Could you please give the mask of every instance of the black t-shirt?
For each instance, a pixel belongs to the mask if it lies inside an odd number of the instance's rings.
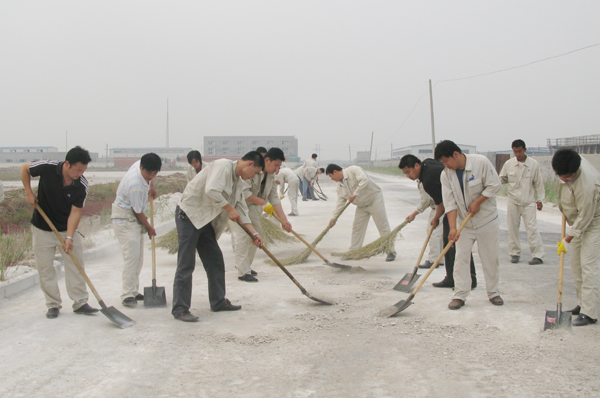
[[[437,205],[441,204],[443,201],[441,179],[441,174],[444,169],[444,165],[439,161],[432,159],[425,159],[421,164],[421,171],[419,179],[423,185],[424,189]]]
[[[48,160],[42,160],[29,163],[29,169],[32,177],[40,177],[37,196],[39,205],[55,226],[57,230],[63,232],[67,230],[67,223],[71,210],[72,206],[80,208],[84,206],[88,190],[88,181],[82,176],[74,181],[71,185],[65,187],[62,172],[63,162]],[[34,210],[33,216],[30,222],[36,227],[45,231],[51,231],[51,229],[37,210]]]

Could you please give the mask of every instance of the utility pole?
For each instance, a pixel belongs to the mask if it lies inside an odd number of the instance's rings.
[[[390,160],[393,160],[393,145],[391,142],[390,147]]]
[[[372,163],[371,161],[372,157],[372,153],[373,139],[374,133],[372,130],[371,145],[370,143],[369,160],[369,164],[371,167]]]
[[[350,143],[349,145],[349,156],[350,164],[352,164],[351,148]]]
[[[106,144],[106,168],[108,168],[108,144]]]
[[[435,151],[435,148],[436,144],[435,137],[434,116],[433,103],[432,88],[431,79],[429,79],[429,83],[430,103],[430,110],[431,120],[432,140],[432,155]]]
[[[169,148],[169,101],[167,97],[167,110],[166,129],[166,148]]]

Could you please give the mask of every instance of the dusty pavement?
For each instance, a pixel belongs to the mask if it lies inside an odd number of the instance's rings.
[[[511,264],[506,253],[506,227],[504,207],[501,200],[501,291],[506,304],[497,308],[487,301],[479,259],[476,255],[480,286],[471,293],[465,307],[456,312],[446,309],[452,293],[449,289],[435,289],[430,284],[443,278],[444,270],[437,268],[416,297],[413,305],[396,318],[382,318],[379,312],[407,296],[391,289],[414,265],[426,234],[426,215],[420,216],[402,231],[404,239],[397,242],[398,259],[387,264],[382,256],[363,261],[344,263],[362,266],[363,272],[345,273],[326,266],[312,254],[306,264],[290,266],[289,270],[313,296],[335,300],[335,306],[321,306],[306,298],[278,268],[265,263],[266,255],[259,251],[254,267],[261,282],[252,284],[237,281],[229,234],[219,240],[226,259],[228,298],[244,307],[237,313],[211,313],[208,307],[205,273],[199,262],[194,276],[193,312],[201,317],[200,323],[188,324],[174,320],[167,309],[124,308],[119,301],[121,259],[118,247],[105,257],[87,262],[87,270],[104,300],[137,321],[135,326],[121,331],[102,315],[87,317],[73,314],[61,279],[64,305],[58,320],[46,320],[42,291],[33,289],[16,298],[0,302],[0,396],[5,397],[481,397],[531,397],[600,396],[600,349],[597,343],[600,332],[599,326],[576,328],[571,332],[542,330],[545,311],[556,309],[557,261],[555,247],[560,231],[560,215],[555,208],[540,213],[540,227],[546,247],[546,264],[529,267],[529,252],[525,245],[521,264]],[[419,197],[415,184],[407,179],[379,175],[374,177],[384,190],[388,215],[393,228],[415,209]],[[335,203],[334,186],[323,179],[321,183],[330,201],[299,202],[301,216],[291,220],[295,229],[310,241],[324,229]],[[348,249],[354,209],[352,205],[317,247],[328,259],[338,261],[328,253]],[[167,287],[167,300],[171,300],[176,257],[158,251],[158,285]],[[575,305],[575,294],[568,260],[564,293],[565,310]],[[304,250],[301,244],[270,248],[277,257],[285,258]],[[150,253],[148,249],[140,285],[151,286]],[[371,222],[366,243],[377,238],[376,228]],[[287,197],[283,207],[289,211]]]

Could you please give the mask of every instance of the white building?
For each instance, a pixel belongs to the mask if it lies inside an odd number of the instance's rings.
[[[276,147],[281,149],[289,160],[294,161],[298,160],[298,140],[293,136],[204,136],[204,151],[201,156],[209,158],[216,157],[225,157],[238,158],[250,151],[256,150],[257,147],[265,147],[267,150],[272,147]]]
[[[157,154],[161,159],[172,160],[176,160],[178,157],[186,162],[187,162],[187,154],[194,149],[193,148],[185,147],[141,147],[137,148],[133,147],[119,147],[115,148],[111,148],[109,157],[114,158],[141,158],[144,154],[152,152]]]

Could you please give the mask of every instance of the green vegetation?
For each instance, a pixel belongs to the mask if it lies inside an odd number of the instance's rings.
[[[17,232],[9,234],[2,234],[0,230],[0,281],[5,281],[5,273],[7,268],[15,265],[22,261],[31,257],[31,234],[29,231]]]

